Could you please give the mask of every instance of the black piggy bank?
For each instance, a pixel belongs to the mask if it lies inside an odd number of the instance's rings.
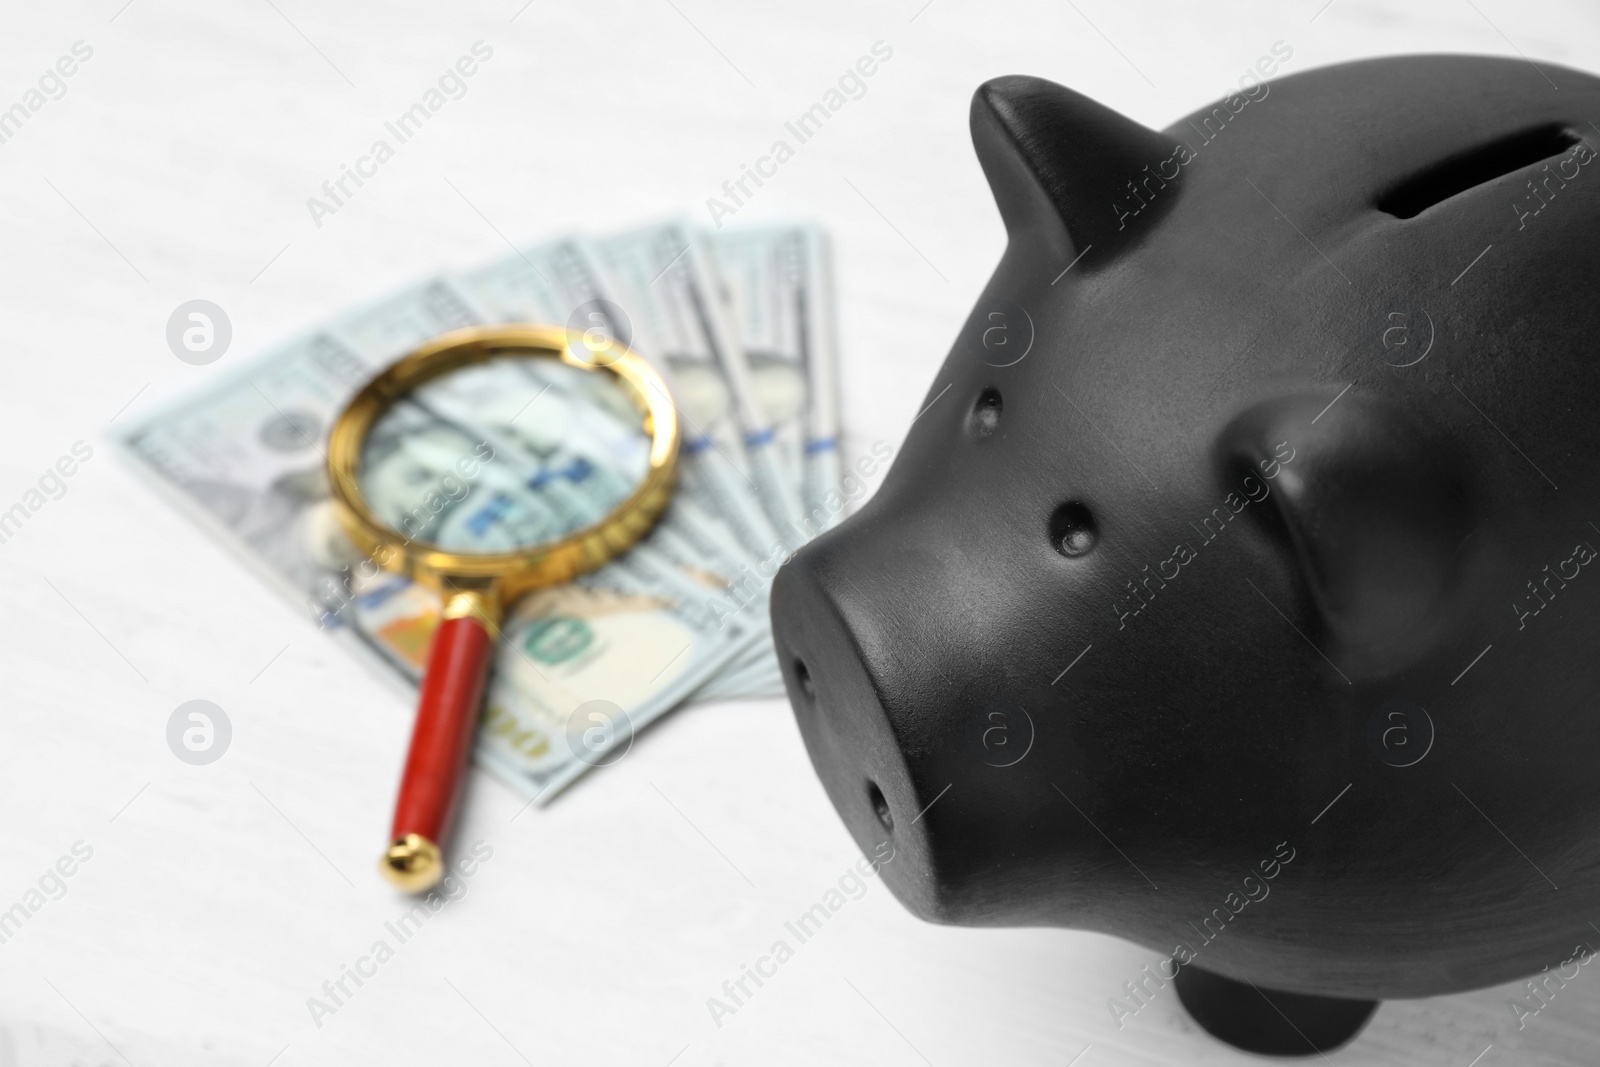
[[[913,913],[939,923],[1067,926],[1112,933],[1162,953],[1163,962],[1106,993],[1118,1025],[1169,985],[1210,1032],[1256,1052],[1310,1053],[1348,1040],[1383,999],[1439,995],[1530,976],[1510,1010],[1533,1013],[1592,956],[1600,878],[1600,566],[1600,164],[1600,79],[1547,64],[1464,56],[1409,56],[1339,65],[1254,85],[1157,133],[1047,80],[1007,76],[979,87],[970,110],[973,141],[1010,237],[1003,257],[932,385],[879,492],[855,515],[799,552],[776,576],[774,636],[800,732],[827,793],[863,850],[892,837],[896,858],[882,877]]]

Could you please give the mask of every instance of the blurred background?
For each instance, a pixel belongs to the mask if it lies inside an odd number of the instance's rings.
[[[1357,57],[1410,52],[1488,52],[1600,71],[1600,7],[1577,0],[968,3],[964,0],[756,5],[717,0],[389,2],[66,0],[5,6],[0,46],[0,110],[19,102],[67,54],[77,67],[24,122],[0,123],[1,511],[80,440],[92,449],[65,490],[0,547],[0,906],[1,915],[69,855],[75,872],[23,923],[0,929],[0,1065],[425,1063],[1098,1065],[1256,1062],[1201,1033],[1168,990],[1121,1027],[1105,1003],[1157,953],[1092,934],[931,928],[909,917],[874,878],[728,1017],[708,1010],[859,858],[815,778],[784,701],[740,701],[683,707],[644,732],[628,755],[540,810],[477,772],[457,839],[493,852],[455,900],[322,1014],[311,1010],[409,906],[373,874],[413,709],[133,474],[108,443],[117,419],[200,385],[277,341],[407,283],[576,229],[603,232],[678,213],[710,225],[708,204],[865,54],[890,52],[872,79],[727,221],[814,219],[833,236],[846,456],[899,441],[1005,240],[966,132],[969,94],[987,77],[1026,72],[1064,83],[1157,128],[1227,93],[1262,55],[1289,50],[1278,77]],[[1504,989],[1383,1007],[1359,1040],[1328,1058],[1341,1064],[1600,1063],[1600,979],[1579,979],[1520,1030]],[[475,77],[330,215],[307,205],[478,41],[490,52]],[[234,733],[227,757],[204,767],[174,760],[164,733],[174,707],[195,698],[226,708]],[[169,314],[191,299],[214,301],[232,320],[231,350],[207,367],[176,360],[164,337]]]

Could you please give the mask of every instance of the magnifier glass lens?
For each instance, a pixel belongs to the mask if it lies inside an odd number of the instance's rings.
[[[508,356],[468,365],[429,381],[399,399],[375,420],[362,446],[358,477],[359,488],[374,516],[405,538],[458,553],[491,554],[522,551],[556,540],[601,520],[633,493],[648,475],[651,438],[629,389],[610,374],[587,371],[552,360]]]

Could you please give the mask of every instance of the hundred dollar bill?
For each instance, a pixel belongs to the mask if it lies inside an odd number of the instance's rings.
[[[280,347],[207,391],[153,413],[121,432],[118,443],[166,489],[243,549],[247,558],[306,608],[319,624],[374,654],[399,682],[417,683],[439,617],[438,596],[357,557],[341,533],[327,482],[323,452],[329,428],[346,401],[380,364],[426,338],[472,321],[469,307],[443,283],[427,283]],[[481,733],[478,757],[521,790],[543,801],[632,734],[583,732],[577,747],[562,741],[530,757],[527,737],[548,732],[552,712],[580,697],[612,702],[613,719],[636,728],[665,712],[751,644],[758,631],[745,618],[716,618],[676,568],[642,550],[634,560],[515,607],[492,670],[488,705],[504,728]],[[395,512],[396,520],[430,523],[416,535],[438,536],[453,521],[452,536],[520,539],[527,529],[562,530],[585,522],[615,489],[553,443],[498,427],[486,435],[460,434],[461,417],[480,409],[453,410],[437,396],[443,410],[405,413],[422,421],[423,443],[408,453],[391,455],[385,476],[420,503]],[[485,526],[462,525],[499,493],[511,502]],[[610,460],[602,450],[575,454],[592,468]]]
[[[741,620],[719,620],[677,569],[646,550],[634,550],[623,558],[567,584],[533,591],[518,601],[502,624],[477,747],[478,760],[531,799],[543,803],[589,768],[619,759],[638,731],[683,701],[753,639]],[[376,635],[387,648],[402,652],[401,670],[413,684],[419,682],[439,616],[440,600],[433,592],[384,572],[356,582],[347,612],[358,630]]]
[[[463,451],[474,436],[497,446],[496,465],[509,465],[501,476],[542,486],[537,502],[560,513],[544,519],[557,524],[529,537],[546,538],[595,521],[617,504],[643,475],[648,459],[649,439],[622,393],[605,378],[552,362],[511,359],[493,361],[430,383],[409,402],[399,404],[368,434],[368,454],[394,452],[393,439],[406,444],[413,459],[425,448],[436,468],[453,452]],[[740,554],[727,533],[688,500],[676,496],[664,520],[654,527],[642,544],[679,563],[697,582],[714,588],[724,586],[738,571]],[[376,333],[404,349],[425,340],[426,320],[411,306],[423,293],[405,293],[392,302],[388,324]],[[373,476],[385,475],[381,463],[370,463]],[[374,310],[362,317],[370,326],[380,317]],[[413,337],[394,323],[412,323]],[[485,487],[492,487],[495,475],[488,475]]]
[[[765,654],[755,660],[742,660],[731,663],[697,690],[693,696],[696,701],[767,698],[783,696],[784,684],[774,655],[769,648],[761,651]]]
[[[375,371],[398,358],[425,340],[446,332],[479,323],[474,310],[454,288],[442,279],[431,279],[343,316],[334,322],[331,329]]]
[[[670,223],[598,240],[588,247],[616,288],[606,296],[622,307],[653,349],[644,355],[662,361],[676,387],[679,412],[685,424],[686,451],[694,458],[685,473],[701,492],[715,498],[714,512],[730,524],[747,550],[759,560],[769,559],[793,543],[793,535],[779,536],[798,517],[798,490],[786,482],[771,432],[756,401],[745,357],[727,320],[724,291],[715,278],[703,237],[686,224]]]
[[[731,295],[735,323],[749,366],[754,391],[771,431],[788,480],[799,488],[801,511],[799,534],[806,540],[835,524],[840,516],[840,434],[837,386],[837,351],[829,253],[825,237],[815,225],[791,225],[719,230],[708,237],[719,273]]]
[[[534,800],[546,799],[592,766],[620,758],[638,731],[691,695],[705,680],[758,636],[740,620],[722,620],[708,610],[700,593],[675,567],[648,552],[636,552],[569,585],[532,593],[519,604],[506,624],[496,670],[509,683],[490,689],[486,710],[487,762],[515,779]]]
[[[381,414],[369,430],[362,449],[360,489],[370,508],[392,529],[451,550],[476,553],[512,552],[555,540],[595,522],[626,500],[648,473],[651,443],[629,398],[612,380],[554,361],[503,358],[472,365],[425,384]],[[457,492],[418,500],[420,492],[445,484],[447,478]],[[461,477],[454,468],[467,454],[478,457],[470,477]]]
[[[767,581],[757,577],[756,559],[740,545],[731,528],[705,510],[719,504],[704,478],[684,477],[667,511],[645,542],[670,559],[702,590],[701,597],[717,620],[737,615],[745,625],[760,631],[758,642],[696,691],[695,698],[718,699],[782,692],[768,630]],[[621,339],[649,359],[655,350],[645,324],[637,324],[602,294],[619,288],[577,240],[565,239],[521,249],[498,262],[456,277],[452,281],[485,321],[565,321],[573,332],[584,331],[584,343],[603,348],[612,338]],[[684,465],[707,461],[722,462],[720,457],[704,452],[683,458]],[[656,357],[652,362],[670,383],[674,368]],[[739,675],[724,685],[724,675]],[[588,331],[600,334],[592,342]]]
[[[604,346],[616,338],[650,358],[650,339],[629,321],[616,322],[617,306],[602,296],[606,289],[599,268],[575,240],[559,240],[519,250],[503,260],[455,277],[451,282],[473,307],[481,321],[563,323],[585,342],[593,331],[602,339],[591,343]],[[681,479],[671,504],[649,539],[713,589],[726,586],[750,559],[729,525],[715,516],[718,499],[707,491],[705,479],[687,476]],[[671,387],[670,367],[651,359]],[[686,468],[701,461],[685,452],[680,461]]]
[[[346,401],[373,372],[359,356],[327,330],[318,330],[282,345],[216,385],[125,425],[116,441],[143,469],[159,476],[157,484],[245,550],[245,558],[291,596],[306,603],[314,619],[325,613],[316,592],[330,572],[330,561],[306,550],[325,540],[332,513],[323,448],[331,425]]]
[[[453,276],[450,282],[488,322],[524,321],[563,325],[576,332],[597,328],[605,335],[601,345],[614,339],[630,346],[642,347],[632,321],[619,322],[605,302],[605,288],[594,262],[575,239],[561,239],[517,249],[512,255],[476,269]]]
[[[785,479],[799,488],[802,515],[787,533],[790,543],[803,542],[833,525],[843,513],[839,443],[835,322],[828,248],[821,230],[805,224],[722,230],[707,237],[749,367],[754,392],[773,435],[773,447],[783,463]],[[783,695],[782,675],[769,642],[740,657],[696,694],[703,700]]]

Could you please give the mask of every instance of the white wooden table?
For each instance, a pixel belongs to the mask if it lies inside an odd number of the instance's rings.
[[[1254,1063],[1197,1031],[1169,992],[1119,1031],[1105,1003],[1152,953],[1092,934],[931,928],[909,917],[874,880],[719,1028],[705,1006],[841,876],[857,855],[819,786],[781,701],[686,707],[646,732],[629,756],[538,812],[482,773],[473,776],[461,838],[493,847],[468,890],[402,945],[386,930],[406,906],[374,873],[412,709],[125,468],[104,439],[119,412],[195,386],[277,339],[428,272],[504,255],[506,243],[575,228],[607,229],[703,205],[879,40],[893,58],[735,217],[818,217],[836,238],[849,452],[900,438],[929,379],[1000,253],[1004,237],[966,135],[968,95],[986,77],[1023,71],[1063,81],[1155,127],[1219,95],[1278,40],[1294,48],[1285,73],[1368,54],[1426,51],[1513,53],[1600,70],[1600,8],[1583,0],[1334,1],[1233,0],[1226,3],[817,3],[770,11],[725,0],[440,3],[132,0],[8,1],[0,25],[0,108],[18,101],[80,39],[93,53],[0,147],[0,301],[5,329],[0,399],[0,512],[19,500],[80,439],[95,453],[0,549],[0,912],[58,887],[0,947],[0,1064],[628,1063],[637,1065]],[[1600,1063],[1600,979],[1584,976],[1519,1033],[1503,990],[1386,1006],[1335,1063],[1440,1064]],[[494,50],[467,87],[318,227],[305,205],[479,39]],[[170,311],[197,296],[224,306],[235,328],[231,353],[207,368],[179,363],[162,336]],[[168,714],[195,697],[222,705],[236,732],[225,758],[199,768],[175,760],[163,739]],[[320,1020],[306,1006],[382,938],[396,950]],[[59,883],[45,874],[76,844],[93,855]]]

